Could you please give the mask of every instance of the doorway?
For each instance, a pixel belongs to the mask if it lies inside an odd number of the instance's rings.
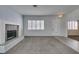
[[[68,24],[68,37],[73,39],[79,41],[79,21],[77,20],[69,20],[67,24]]]

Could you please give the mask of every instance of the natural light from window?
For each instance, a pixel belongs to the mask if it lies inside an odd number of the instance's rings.
[[[28,30],[44,30],[44,20],[28,20]]]
[[[68,21],[68,30],[78,30],[78,21],[76,20],[74,21]]]

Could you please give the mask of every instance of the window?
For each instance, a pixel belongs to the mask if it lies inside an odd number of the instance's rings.
[[[68,30],[78,30],[78,21],[68,21]]]
[[[28,30],[44,30],[44,20],[28,20]]]

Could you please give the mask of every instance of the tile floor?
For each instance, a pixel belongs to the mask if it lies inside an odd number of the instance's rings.
[[[5,53],[8,54],[78,54],[78,52],[77,52],[71,48],[64,44],[60,41],[54,37],[25,37],[25,39],[18,44],[7,52]]]

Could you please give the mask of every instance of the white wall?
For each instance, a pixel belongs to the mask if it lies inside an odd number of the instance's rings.
[[[15,24],[15,25],[19,25],[19,37],[17,38],[17,39],[15,39],[14,43],[15,42],[14,44],[11,45],[11,44],[13,41],[12,41],[8,43],[8,46],[6,45],[8,50],[10,46],[10,48],[13,47],[16,44],[16,41],[17,43],[23,39],[18,39],[18,38],[22,38],[23,35],[23,19],[22,19],[22,16],[13,10],[5,6],[0,6],[0,47],[1,47],[1,44],[2,46],[5,47],[5,44],[6,42],[5,42],[5,24]],[[2,49],[0,48],[1,49],[0,52],[2,52],[1,50],[3,50],[7,48]],[[4,52],[4,51],[3,52]]]
[[[27,36],[66,36],[66,34],[65,27],[66,29],[65,24],[66,26],[65,21],[63,21],[64,19],[63,18],[61,19],[57,17],[53,16],[24,16],[24,35]],[[44,30],[28,30],[28,20],[44,20],[45,26],[44,24],[45,28]]]
[[[67,20],[79,20],[79,9],[72,11],[71,13],[67,15]]]

